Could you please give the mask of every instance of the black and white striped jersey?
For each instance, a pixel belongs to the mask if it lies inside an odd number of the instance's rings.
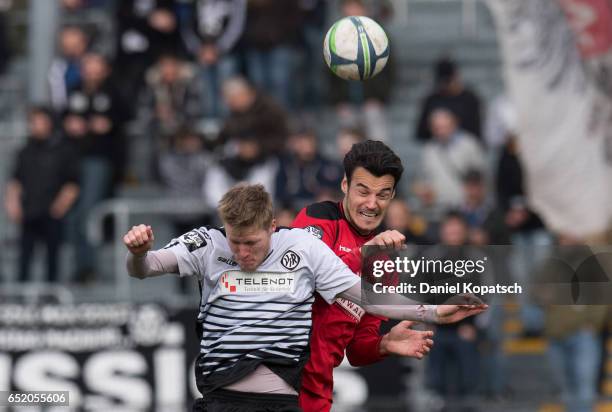
[[[308,349],[315,290],[328,302],[332,303],[337,295],[351,287],[360,280],[325,244],[302,229],[281,229],[272,235],[270,252],[256,272],[242,272],[234,260],[223,230],[202,227],[185,234],[166,245],[177,256],[180,276],[197,275],[202,283],[202,294],[198,318],[203,327],[196,373],[198,387],[203,394],[237,381],[263,363],[297,389],[299,388],[299,375],[309,353]]]

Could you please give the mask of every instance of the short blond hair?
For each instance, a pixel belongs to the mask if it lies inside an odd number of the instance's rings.
[[[239,230],[254,227],[262,229],[269,229],[273,220],[273,206],[271,197],[261,184],[250,185],[244,184],[238,184],[231,189],[223,196],[218,205],[217,209],[220,217],[223,222]]]

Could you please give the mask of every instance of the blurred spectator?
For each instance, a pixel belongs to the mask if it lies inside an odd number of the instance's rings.
[[[356,128],[343,128],[336,134],[336,139],[337,159],[341,161],[348,152],[349,152],[353,145],[362,142],[366,140],[366,136],[360,129]]]
[[[108,7],[112,0],[61,0],[62,5],[65,10],[70,11],[77,11],[86,8],[103,8]]]
[[[361,126],[365,128],[367,137],[377,140],[388,141],[388,135],[386,117],[386,106],[389,101],[395,77],[393,59],[390,57],[384,70],[375,77],[364,82],[345,81],[337,77],[331,71],[326,70],[330,79],[330,93],[331,101],[335,105],[341,123],[346,126],[359,126],[359,119],[363,119]],[[364,4],[362,0],[342,0],[342,16],[369,16],[382,23],[381,16],[373,14]],[[382,2],[386,6],[384,15],[388,16],[392,10],[389,1]]]
[[[323,38],[326,21],[326,10],[328,6],[327,2],[323,0],[298,0],[298,5],[300,13],[299,38],[299,45],[298,49],[301,53],[297,76],[301,81],[296,83],[299,89],[299,102],[300,108],[303,107],[315,109],[321,104],[322,87],[321,76],[324,66],[324,60],[320,59],[321,51],[321,39]]]
[[[474,323],[475,318],[469,318],[454,324],[437,326],[435,333],[436,341],[430,353],[427,368],[427,377],[430,387],[438,394],[444,397],[448,409],[452,410],[465,411],[469,410],[464,403],[477,390],[479,357],[477,343],[478,331]],[[468,252],[461,247],[468,244],[468,228],[466,223],[459,213],[450,212],[442,219],[439,232],[440,242],[443,246],[438,248],[441,252],[435,256],[444,260],[452,260],[465,259],[470,257]]]
[[[433,219],[437,219],[448,209],[459,207],[464,202],[464,195],[462,183],[464,177],[470,170],[485,171],[486,159],[481,147],[473,136],[459,128],[456,117],[449,111],[445,109],[437,109],[430,114],[430,122],[434,139],[425,144],[422,157],[422,181],[416,183],[414,187],[415,192]]]
[[[285,108],[291,108],[293,87],[293,73],[295,62],[295,52],[294,48],[298,37],[300,12],[298,7],[297,0],[248,0],[248,6],[245,37],[247,71],[249,79],[260,89],[269,93]]]
[[[46,245],[47,281],[54,282],[58,280],[58,255],[62,240],[63,218],[73,205],[79,193],[79,171],[78,156],[71,146],[59,139],[54,129],[52,113],[49,109],[37,107],[30,110],[28,119],[29,137],[26,146],[18,153],[15,171],[7,186],[5,200],[7,213],[10,219],[21,226],[19,269],[19,280],[23,282],[29,279],[30,265],[33,259],[34,248],[40,239]]]
[[[484,176],[482,172],[478,170],[469,170],[463,178],[463,184],[464,200],[459,210],[465,219],[469,229],[469,238],[471,244],[484,246],[488,244],[509,244],[508,235],[504,221],[503,215],[496,206],[493,199],[487,195],[487,184]]]
[[[539,217],[529,208],[524,186],[524,178],[521,163],[519,157],[519,146],[517,137],[510,134],[502,151],[497,170],[497,190],[498,204],[504,215],[504,221],[510,233],[510,238],[512,245],[511,271],[515,281],[522,285],[529,285],[532,280],[532,276],[535,266],[548,256],[552,240]],[[541,309],[528,300],[524,292],[521,303],[521,317],[526,335],[540,335],[543,325],[543,314]]]
[[[204,105],[206,117],[219,117],[222,113],[222,102],[220,86],[228,79],[239,74],[239,62],[236,53],[237,46],[243,34],[245,27],[247,0],[194,0],[190,12],[190,20],[186,28],[182,30],[185,43],[190,53],[200,65],[204,84]]]
[[[396,230],[402,233],[406,238],[406,243],[411,244],[424,245],[433,244],[428,233],[428,224],[422,217],[414,215],[405,201],[397,198],[392,200],[388,207],[384,223],[385,227],[390,230]]]
[[[59,36],[59,55],[54,58],[49,69],[48,77],[51,103],[55,110],[62,110],[66,108],[68,92],[69,93],[81,84],[81,66],[82,60],[88,50],[89,38],[82,28],[74,26],[67,26],[61,29]]]
[[[250,137],[254,139],[261,145],[261,149],[264,155],[279,154],[283,149],[289,133],[286,114],[275,102],[261,92],[256,90],[243,78],[234,78],[224,82],[223,89],[224,99],[230,111],[229,115],[225,120],[219,136],[219,142],[223,143],[237,137]]]
[[[141,95],[140,118],[147,127],[147,132],[157,141],[153,142],[152,147],[159,151],[163,146],[167,146],[167,139],[174,134],[185,124],[196,124],[202,114],[201,84],[198,80],[196,69],[192,64],[181,60],[174,54],[163,54],[155,65],[149,69],[146,75],[146,87]]]
[[[544,333],[548,340],[548,353],[551,378],[561,393],[561,398],[567,411],[576,412],[588,412],[596,410],[598,372],[602,361],[602,338],[601,334],[605,327],[608,313],[608,306],[589,305],[586,301],[584,305],[562,305],[546,304]],[[591,279],[599,279],[602,275],[606,282],[609,281],[599,262],[593,265],[585,264],[586,259],[593,256],[593,251],[580,240],[561,233],[559,237],[560,253],[564,263],[579,270],[579,282],[587,282]],[[550,265],[544,265],[537,277],[542,276],[545,283],[553,279],[557,282],[566,276],[573,276],[564,280],[573,283],[578,273],[562,273],[559,266],[550,261]],[[597,300],[592,291],[589,295]]]
[[[202,136],[187,128],[183,128],[172,136],[169,150],[162,152],[159,159],[159,170],[161,179],[168,196],[175,199],[202,199],[202,189],[207,170],[211,162],[209,155],[204,149]],[[172,221],[175,233],[186,233],[195,228],[213,223],[208,213],[198,214],[177,215]],[[189,293],[193,280],[188,277],[181,277],[179,281],[181,293]]]
[[[12,4],[12,0],[0,0],[0,74],[4,73],[11,59],[12,52],[11,49],[9,36],[8,31],[8,13],[11,9]]]
[[[176,0],[120,0],[117,7],[118,42],[117,47],[117,54],[114,66],[122,68],[115,79],[125,101],[129,101],[137,96],[143,84],[144,74],[147,68],[153,64],[159,56],[165,52],[181,53],[183,48],[176,13]]]
[[[479,97],[471,90],[466,87],[463,82],[456,63],[447,58],[443,58],[436,63],[435,72],[435,90],[424,99],[421,105],[421,112],[416,133],[416,137],[423,140],[427,140],[431,138],[433,134],[433,130],[431,129],[430,118],[431,113],[437,109],[442,108],[449,110],[457,117],[460,128],[468,132],[478,139],[481,139],[481,106]]]
[[[276,222],[277,227],[291,227],[294,219],[297,214],[296,210],[286,206],[282,206],[276,210],[275,216]]]
[[[250,184],[261,183],[274,198],[275,180],[278,167],[277,160],[265,155],[258,141],[252,137],[238,137],[229,143],[229,151],[234,148],[233,153],[212,164],[206,175],[203,191],[205,200],[211,208],[215,209],[219,200],[231,187],[240,182],[246,182]]]
[[[279,168],[276,178],[276,198],[278,202],[289,206],[298,211],[307,204],[317,201],[330,200],[339,200],[339,189],[344,173],[343,166],[338,162],[332,161],[326,158],[319,152],[317,138],[313,130],[302,127],[290,136],[287,154],[280,157]]]
[[[111,194],[113,179],[117,181],[122,177],[125,151],[122,130],[125,112],[113,87],[108,81],[110,73],[109,65],[103,56],[96,54],[88,54],[82,60],[82,84],[69,94],[67,110],[64,117],[64,127],[67,137],[75,144],[82,156],[81,169],[81,190],[77,204],[69,217],[69,232],[70,240],[76,251],[77,274],[80,281],[93,274],[94,251],[87,241],[86,234],[86,224],[88,214],[94,206]]]
[[[188,129],[181,129],[172,137],[170,149],[160,155],[159,166],[161,179],[169,196],[176,199],[193,198],[201,199],[201,193],[207,170],[212,162],[208,154],[204,149],[202,137],[192,130]],[[195,227],[202,226],[207,218],[199,215],[177,218],[173,219],[178,233],[186,233]]]

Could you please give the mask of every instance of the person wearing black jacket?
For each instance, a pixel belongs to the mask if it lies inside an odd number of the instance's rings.
[[[77,152],[69,145],[54,134],[52,112],[42,107],[36,107],[30,110],[28,122],[30,133],[26,146],[18,152],[14,174],[6,186],[5,205],[9,219],[21,226],[19,269],[19,281],[24,282],[30,278],[30,265],[36,243],[42,239],[46,247],[47,257],[47,280],[54,283],[58,278],[58,260],[59,248],[62,240],[63,218],[73,205],[79,193],[79,161]]]
[[[69,227],[70,241],[74,244],[76,251],[77,274],[81,277],[93,274],[94,251],[87,241],[85,228],[88,214],[94,206],[112,194],[113,183],[121,180],[125,163],[126,146],[123,137],[123,126],[126,111],[123,107],[116,91],[109,81],[110,69],[106,60],[102,55],[90,53],[84,57],[82,67],[82,84],[69,94],[67,111],[64,116],[64,125],[67,137],[77,148],[82,157],[81,172],[82,189],[76,206],[69,218]]]
[[[481,107],[480,98],[464,84],[457,66],[455,62],[447,58],[443,58],[436,63],[435,70],[435,76],[436,88],[432,93],[425,97],[421,105],[421,111],[416,132],[416,138],[423,140],[430,140],[432,136],[429,120],[431,113],[438,109],[442,108],[448,110],[454,114],[458,119],[460,128],[470,133],[480,140],[482,140],[481,126]]]

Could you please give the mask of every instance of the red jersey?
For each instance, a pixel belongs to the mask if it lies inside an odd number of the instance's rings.
[[[313,305],[312,328],[310,342],[311,355],[303,371],[300,398],[300,405],[305,412],[314,412],[329,411],[332,405],[333,385],[333,369],[341,364],[345,351],[349,362],[354,366],[362,366],[376,362],[384,358],[379,353],[380,336],[379,331],[381,319],[368,314],[359,306],[347,300],[339,298],[330,306],[317,294]],[[293,227],[303,228],[326,243],[354,272],[359,274],[360,266],[360,247],[375,235],[361,236],[345,217],[342,203],[322,202],[310,205],[300,211],[293,223]]]

